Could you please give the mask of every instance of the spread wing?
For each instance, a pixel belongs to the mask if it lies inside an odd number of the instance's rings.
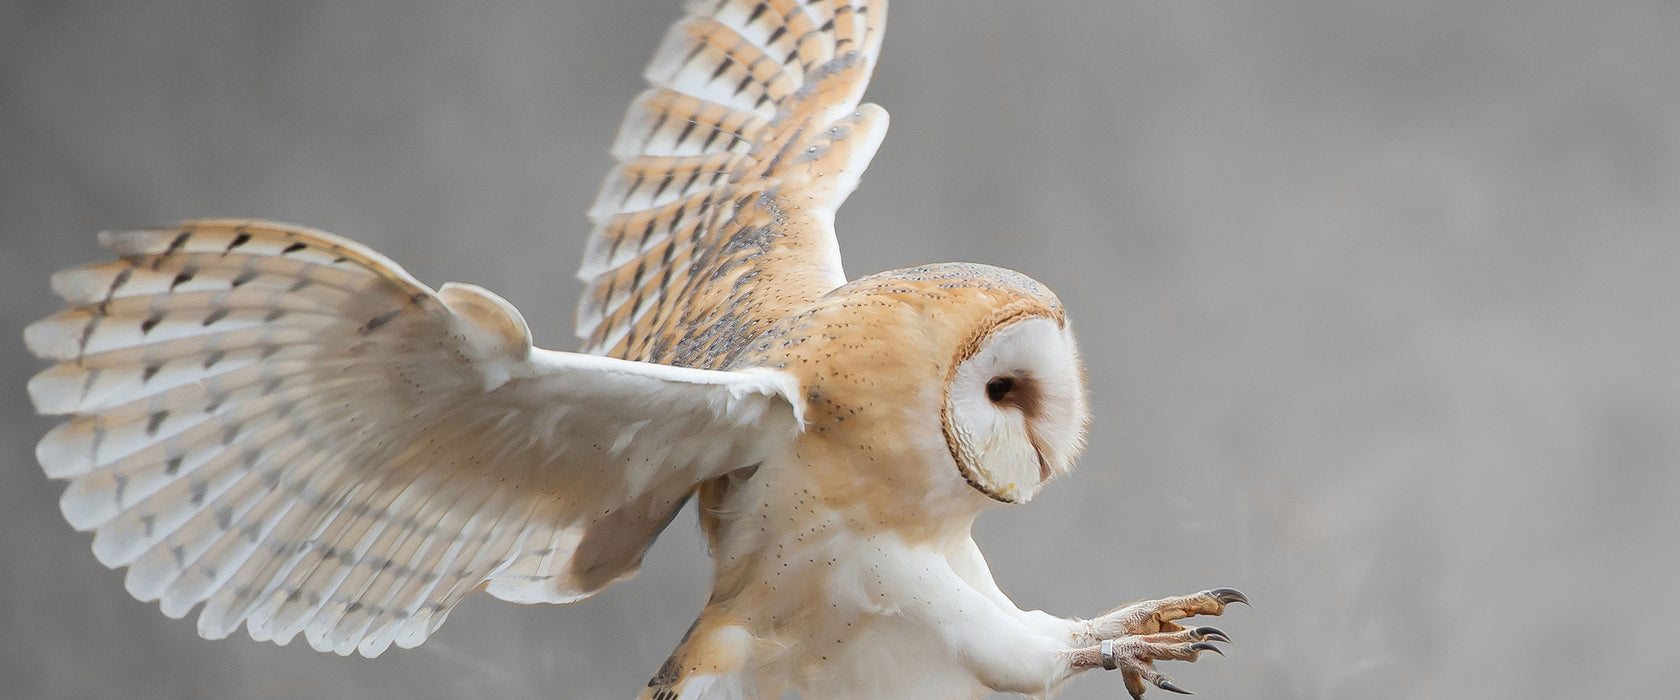
[[[642,553],[697,483],[759,461],[792,441],[798,425],[787,376],[768,371],[726,372],[671,367],[533,348],[524,321],[506,301],[477,287],[450,284],[435,293],[384,257],[358,244],[324,233],[262,222],[206,220],[171,228],[101,234],[100,242],[122,260],[60,272],[52,283],[72,308],[29,326],[24,335],[31,351],[58,363],[29,382],[29,394],[41,413],[69,416],[40,442],[36,454],[49,475],[71,481],[60,505],[75,528],[95,531],[94,552],[108,567],[128,567],[127,590],[178,618],[203,601],[199,634],[219,639],[246,622],[252,637],[286,643],[301,631],[315,649],[375,656],[394,643],[405,648],[422,643],[460,599],[477,588],[516,602],[565,602],[589,595],[638,568]]]
[[[885,133],[886,113],[876,105],[858,104],[878,55],[886,16],[886,0],[703,0],[688,2],[688,16],[672,27],[644,74],[652,87],[632,101],[613,150],[618,166],[606,180],[590,213],[596,223],[579,275],[588,287],[579,305],[576,330],[586,352],[686,366],[721,368],[750,340],[784,314],[846,282],[833,229],[834,213],[854,187]]]

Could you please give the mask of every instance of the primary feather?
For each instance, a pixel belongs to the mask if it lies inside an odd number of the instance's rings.
[[[35,354],[59,361],[28,384],[38,411],[69,416],[39,443],[36,454],[49,475],[72,480],[60,504],[73,527],[95,531],[94,553],[107,566],[128,568],[127,589],[177,618],[201,603],[200,634],[219,639],[244,623],[253,637],[285,643],[301,633],[316,649],[377,655],[391,644],[414,646],[436,629],[459,599],[481,587],[509,601],[552,602],[581,598],[636,570],[643,550],[699,481],[758,462],[790,440],[796,429],[786,378],[770,372],[726,373],[647,365],[533,348],[524,321],[507,302],[475,286],[450,284],[435,293],[380,254],[331,234],[259,221],[205,220],[168,228],[102,234],[100,242],[123,259],[59,273],[53,286],[72,308],[28,327],[25,340]]]
[[[833,229],[833,213],[855,187],[886,131],[886,113],[877,106],[859,102],[879,52],[886,10],[884,2],[828,2],[708,0],[687,3],[689,16],[672,27],[644,73],[651,86],[630,105],[612,151],[619,164],[604,183],[590,213],[595,223],[578,276],[588,285],[577,310],[577,333],[587,352],[687,366],[720,368],[776,319],[846,282]]]

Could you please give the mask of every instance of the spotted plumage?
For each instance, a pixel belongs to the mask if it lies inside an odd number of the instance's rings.
[[[586,286],[576,320],[583,353],[537,349],[522,315],[499,296],[469,284],[424,285],[383,255],[325,232],[255,220],[204,220],[99,236],[120,259],[59,272],[52,286],[70,307],[27,328],[28,348],[56,364],[32,378],[28,393],[41,413],[66,416],[36,447],[47,475],[69,481],[61,506],[72,527],[93,531],[96,558],[127,570],[128,592],[176,618],[197,610],[200,635],[219,639],[243,625],[253,638],[285,644],[300,635],[317,650],[370,655],[423,643],[466,595],[479,590],[512,602],[574,602],[634,573],[649,545],[693,496],[717,566],[712,595],[688,632],[640,694],[654,700],[777,698],[790,689],[811,698],[975,698],[995,690],[1046,696],[1083,669],[1118,668],[1134,696],[1149,682],[1174,690],[1152,661],[1193,659],[1225,635],[1173,622],[1244,599],[1229,588],[1134,604],[1085,621],[1020,610],[998,589],[968,531],[977,515],[1000,503],[1023,503],[1074,465],[1088,420],[1083,373],[1067,312],[1049,289],[1016,272],[975,264],[930,265],[845,280],[832,220],[885,135],[886,112],[859,101],[881,50],[885,0],[695,0],[658,49],[612,149],[617,162],[590,212],[595,224],[579,274]]]
[[[578,276],[588,285],[578,311],[578,333],[586,351],[633,359],[713,369],[729,362],[745,343],[790,311],[845,282],[833,229],[833,213],[853,188],[886,131],[885,111],[858,103],[879,51],[885,4],[783,2],[692,2],[689,17],[673,26],[645,73],[652,86],[632,102],[612,151],[619,164],[603,186],[590,213],[596,223]]]

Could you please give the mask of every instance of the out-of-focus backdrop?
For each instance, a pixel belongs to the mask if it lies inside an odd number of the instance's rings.
[[[1216,4],[1170,0],[1036,3],[900,0],[869,97],[893,113],[891,134],[838,222],[851,275],[945,259],[1019,268],[1060,292],[1082,336],[1097,417],[1081,470],[1028,505],[984,517],[977,534],[1002,584],[1023,606],[1085,616],[1130,599],[1236,585],[1255,600],[1218,621],[1236,639],[1227,656],[1164,668],[1204,698],[1673,697],[1680,501],[1680,4],[1668,2],[1278,0]],[[42,365],[22,349],[21,327],[59,307],[46,285],[50,271],[102,257],[94,231],[205,215],[258,216],[309,224],[366,241],[432,284],[470,280],[502,293],[524,311],[542,344],[570,349],[576,265],[616,124],[678,3],[661,0],[287,3],[171,0],[150,3],[23,1],[0,3],[0,523],[0,695],[11,698],[631,698],[679,638],[706,596],[710,570],[690,515],[675,522],[638,577],[578,606],[525,608],[475,596],[424,647],[365,661],[235,638],[214,643],[130,597],[57,513],[59,486],[40,474],[31,447],[52,421],[32,416],[23,385]],[[1070,683],[1065,698],[1112,698],[1124,692],[1114,674],[1091,673]]]

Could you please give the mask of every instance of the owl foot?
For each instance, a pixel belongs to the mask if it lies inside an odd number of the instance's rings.
[[[1133,699],[1140,698],[1146,689],[1145,681],[1167,691],[1190,694],[1153,668],[1153,661],[1164,660],[1195,661],[1204,650],[1224,655],[1212,642],[1230,642],[1230,638],[1219,628],[1204,626],[1188,628],[1175,621],[1197,615],[1220,615],[1228,604],[1239,602],[1248,604],[1247,596],[1234,589],[1218,588],[1194,594],[1133,603],[1092,620],[1092,632],[1102,642],[1097,646],[1080,650],[1076,663],[1086,668],[1121,669],[1124,682]]]
[[[1176,632],[1184,629],[1176,620],[1198,615],[1221,615],[1227,605],[1233,603],[1249,604],[1247,597],[1238,590],[1230,588],[1217,588],[1186,596],[1178,596],[1132,603],[1104,615],[1092,621],[1096,638],[1109,638],[1124,635],[1148,635],[1163,632]]]

